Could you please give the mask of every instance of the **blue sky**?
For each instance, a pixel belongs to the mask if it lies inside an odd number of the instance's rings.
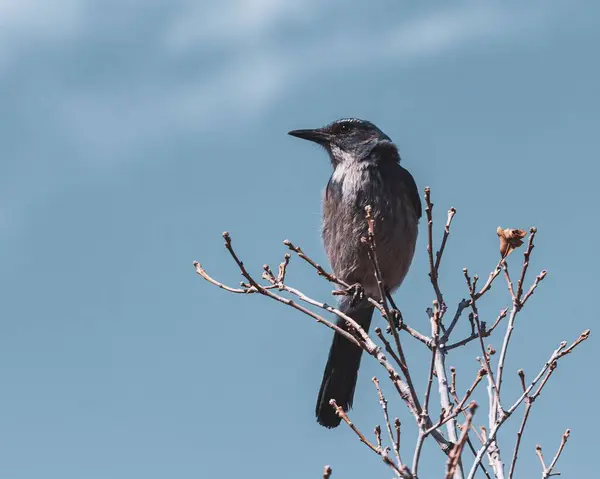
[[[0,4],[0,245],[1,328],[0,339],[0,476],[14,478],[67,478],[318,477],[325,463],[333,465],[335,477],[389,476],[390,472],[343,427],[327,432],[313,421],[314,404],[330,340],[330,332],[289,309],[257,297],[235,297],[206,284],[192,270],[193,259],[234,285],[240,277],[223,248],[220,233],[229,230],[248,267],[257,272],[263,263],[278,264],[284,252],[281,240],[289,238],[326,263],[319,236],[320,198],[331,168],[323,151],[287,136],[287,130],[318,126],[345,115],[370,119],[393,138],[420,188],[431,185],[438,221],[450,205],[459,209],[440,281],[451,306],[464,297],[463,266],[485,278],[497,260],[496,226],[539,229],[531,273],[546,267],[550,274],[519,318],[507,370],[506,395],[519,392],[515,370],[522,366],[531,378],[562,339],[573,340],[584,328],[594,327],[599,261],[596,187],[600,101],[598,3],[588,1],[460,2],[422,6],[400,1],[346,2],[327,0],[146,1],[55,0],[46,11],[34,0],[4,0]],[[591,477],[595,472],[598,380],[594,336],[574,356],[566,358],[533,410],[516,477],[535,477],[540,471],[533,447],[539,442],[550,455],[568,426],[573,433],[558,468],[567,477]],[[397,297],[408,322],[426,331],[425,309],[433,298],[427,275],[425,235],[421,234],[413,266]],[[366,432],[382,421],[370,377],[381,374],[378,365],[367,359],[361,370],[353,418]],[[294,258],[288,277],[293,285],[326,300],[332,288]],[[448,358],[459,370],[459,387],[466,388],[477,370],[475,346]],[[505,286],[498,284],[480,307],[489,322],[508,301]],[[416,344],[408,343],[409,360],[422,379],[429,358]],[[440,478],[441,454],[429,445],[422,473]],[[390,404],[405,426],[405,455],[412,455],[411,420],[402,404]],[[506,429],[503,456],[509,461],[515,424]]]

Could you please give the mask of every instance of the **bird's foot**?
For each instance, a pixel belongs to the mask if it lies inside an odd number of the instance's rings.
[[[344,294],[351,297],[351,303],[353,307],[360,302],[365,297],[364,289],[360,283],[355,283],[344,290]]]
[[[391,321],[394,326],[397,330],[401,330],[403,326],[403,317],[400,311],[397,309],[392,308],[389,311],[391,317]],[[391,332],[389,326],[386,329],[389,334]]]
[[[403,325],[403,318],[402,314],[399,309],[396,305],[393,299],[390,288],[386,288],[385,294],[388,301],[391,307],[389,310],[392,322],[397,330],[401,330]]]
[[[403,317],[401,313],[398,309],[392,309],[391,312],[392,317],[394,325],[398,330],[401,330],[403,325]]]

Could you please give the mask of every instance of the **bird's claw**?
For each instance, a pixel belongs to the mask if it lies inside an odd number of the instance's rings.
[[[401,330],[403,325],[403,318],[401,312],[397,309],[392,309],[390,312],[392,316],[392,319],[393,323],[397,330]]]
[[[391,321],[393,325],[397,330],[401,330],[403,326],[403,318],[401,312],[397,309],[390,309],[389,312],[391,317]],[[386,329],[386,332],[389,333],[391,332],[389,324]]]
[[[364,289],[360,283],[356,283],[346,288],[345,293],[346,295],[351,297],[351,303],[353,307],[360,302],[364,297]]]

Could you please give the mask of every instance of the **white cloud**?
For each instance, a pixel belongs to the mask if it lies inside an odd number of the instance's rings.
[[[28,171],[46,171],[49,154],[38,151],[54,141],[63,142],[60,153],[53,156],[53,170],[88,174],[106,173],[153,147],[154,142],[180,134],[218,129],[221,125],[256,120],[303,82],[363,69],[383,67],[393,58],[395,66],[492,41],[509,42],[526,38],[561,14],[551,9],[539,9],[537,1],[527,6],[470,2],[396,18],[365,19],[366,10],[356,10],[337,0],[234,0],[218,2],[174,1],[167,10],[163,5],[159,11],[154,3],[121,9],[120,29],[106,28],[110,17],[96,18],[93,7],[102,6],[102,0],[58,0],[42,11],[37,0],[0,0],[0,52],[5,68],[0,62],[0,88],[4,75],[16,72],[28,79],[22,91],[12,93],[21,97],[16,114],[40,124],[39,114],[46,114],[46,128],[32,133],[29,150],[20,152],[29,158],[16,160],[22,165],[12,177],[11,185],[1,192],[0,228],[14,222],[27,205],[61,186],[61,175],[30,177]],[[62,58],[79,55],[93,55],[104,40],[112,55],[124,52],[139,31],[147,42],[134,45],[118,68],[100,71],[107,79],[75,83],[53,64],[53,53]],[[37,52],[43,59],[41,67],[30,54]],[[146,17],[152,17],[152,28],[147,28]],[[70,72],[78,70],[69,64]]]
[[[84,15],[84,2],[76,0],[56,0],[51,3],[41,3],[35,0],[1,0],[0,5],[0,73],[4,69],[9,67],[14,56],[19,54],[23,48],[37,42],[68,40],[76,36],[79,32]]]
[[[236,46],[268,42],[270,35],[290,25],[303,23],[310,19],[315,11],[313,2],[309,0],[230,0],[221,2],[189,2],[182,8],[180,13],[168,28],[165,39],[172,51],[185,52],[198,48],[205,48],[207,44],[211,46]]]
[[[323,77],[365,68],[375,68],[393,58],[395,66],[451,52],[466,47],[477,47],[488,41],[515,42],[529,35],[548,19],[548,14],[539,11],[535,6],[521,7],[513,5],[471,2],[420,13],[409,18],[401,18],[364,27],[360,11],[354,17],[346,15],[338,22],[333,22],[314,39],[308,32],[300,42],[282,40],[282,30],[293,27],[310,29],[310,21],[328,22],[336,13],[335,2],[321,2],[310,5],[296,1],[270,0],[236,0],[217,7],[208,15],[204,7],[189,7],[166,31],[165,42],[167,55],[183,55],[191,59],[201,51],[226,49],[212,75],[195,85],[189,85],[176,94],[181,104],[197,109],[194,114],[184,107],[185,115],[192,115],[196,124],[214,124],[215,118],[246,119],[250,116],[259,116],[299,84],[317,75]]]
[[[539,9],[488,3],[463,2],[453,7],[418,13],[407,18],[389,18],[363,26],[363,12],[340,8],[341,3],[331,0],[231,0],[218,3],[212,2],[181,1],[172,3],[172,15],[163,18],[155,30],[152,66],[142,65],[136,70],[135,55],[131,56],[131,66],[122,74],[131,76],[130,83],[138,86],[126,93],[121,85],[104,85],[100,88],[84,85],[68,85],[60,81],[60,71],[54,72],[59,79],[50,87],[61,102],[58,123],[64,122],[64,129],[78,134],[80,142],[93,141],[100,124],[114,131],[115,144],[125,147],[127,142],[141,142],[143,135],[150,137],[162,127],[209,127],[219,121],[233,121],[259,117],[288,92],[309,78],[322,77],[364,68],[375,68],[392,58],[396,65],[445,53],[492,39],[504,42],[513,41],[541,22]],[[97,0],[58,0],[50,12],[41,12],[36,0],[4,0],[0,5],[0,18],[4,27],[4,49],[19,50],[19,44],[53,44],[55,49],[67,51],[75,45],[83,51],[80,41],[98,41],[98,36],[90,35],[98,26],[90,15]],[[145,9],[124,9],[121,14],[132,17],[124,21],[134,29],[154,7],[151,2]],[[210,65],[179,75],[175,70],[185,63]],[[160,83],[167,72],[173,82],[166,87]],[[126,122],[138,125],[135,132],[123,127]],[[314,33],[314,24],[328,25]],[[116,70],[109,81],[118,82]],[[121,30],[103,33],[119,36]],[[294,35],[294,40],[286,39],[289,31]],[[82,115],[88,116],[88,122],[82,122]],[[342,12],[339,21],[331,22]]]

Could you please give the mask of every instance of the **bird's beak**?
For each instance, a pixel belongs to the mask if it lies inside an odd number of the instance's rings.
[[[300,130],[294,130],[289,132],[288,134],[296,137],[314,142],[319,144],[323,144],[327,143],[331,139],[331,135],[322,129],[304,129]]]

